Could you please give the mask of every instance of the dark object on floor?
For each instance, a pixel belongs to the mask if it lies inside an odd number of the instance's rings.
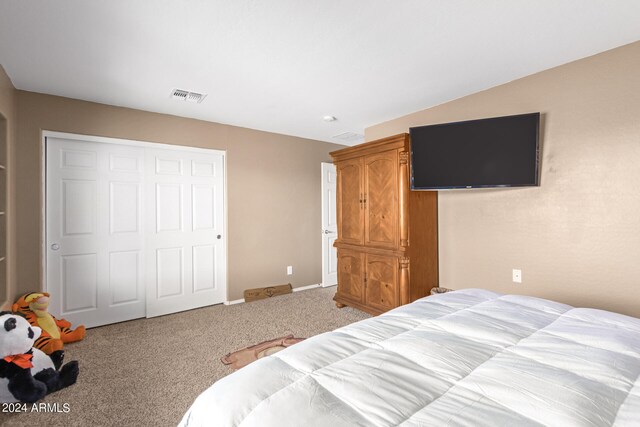
[[[452,289],[440,287],[435,287],[430,290],[431,295],[433,295],[440,294],[452,291],[454,290]]]
[[[288,336],[277,338],[273,340],[263,342],[229,354],[221,358],[221,362],[226,365],[230,365],[235,369],[239,369],[260,358],[268,356],[284,349],[305,339],[306,338],[296,338],[292,335],[288,335]]]
[[[275,296],[283,295],[292,293],[292,286],[289,282],[289,284],[260,288],[250,289],[244,290],[244,296],[245,302],[249,302],[257,300],[269,298]]]

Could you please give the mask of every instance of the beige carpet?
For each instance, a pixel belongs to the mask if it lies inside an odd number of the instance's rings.
[[[351,308],[337,309],[332,299],[336,287],[305,291],[254,302],[229,306],[219,305],[152,319],[142,319],[88,330],[86,340],[66,346],[66,361],[77,359],[81,367],[78,383],[45,398],[44,403],[70,404],[70,413],[50,413],[0,414],[0,424],[10,426],[175,426],[198,394],[217,380],[231,373],[233,369],[220,363],[220,355],[263,341],[290,334],[302,337],[310,337],[367,318],[367,314]]]

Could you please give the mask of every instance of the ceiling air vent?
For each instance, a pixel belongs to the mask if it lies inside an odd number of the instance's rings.
[[[364,139],[364,135],[355,133],[353,132],[345,132],[340,134],[339,134],[332,137],[332,138],[340,140],[344,142],[360,142]]]
[[[201,103],[204,99],[208,95],[179,89],[174,89],[171,94],[172,98],[179,100],[196,103]]]

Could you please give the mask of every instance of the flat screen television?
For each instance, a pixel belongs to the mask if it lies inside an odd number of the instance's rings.
[[[411,190],[432,190],[445,189],[532,186],[539,186],[539,129],[540,113],[526,114],[415,127],[410,129],[411,145]]]

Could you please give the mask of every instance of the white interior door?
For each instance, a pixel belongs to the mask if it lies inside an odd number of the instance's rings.
[[[145,316],[144,264],[144,236],[142,226],[142,202],[143,152],[142,148],[54,138],[46,138],[46,288],[53,296],[49,309],[55,316],[65,318],[74,324],[83,324],[89,327],[128,320]]]
[[[333,245],[337,237],[336,206],[336,178],[337,178],[335,165],[331,163],[322,163],[322,182],[321,186],[322,190],[322,258],[322,287],[337,285],[337,253],[336,249]]]
[[[226,257],[224,227],[224,158],[222,153],[214,154],[186,151],[155,149],[146,151],[146,225],[147,317],[155,316],[224,302],[226,298]]]

